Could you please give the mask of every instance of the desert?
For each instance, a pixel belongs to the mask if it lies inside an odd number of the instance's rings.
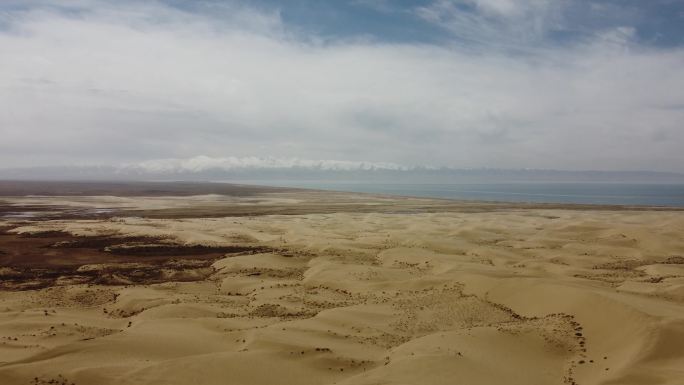
[[[0,188],[3,217],[0,223],[0,382],[4,384],[610,384],[681,384],[684,373],[684,212],[676,209],[474,202],[290,189],[237,188],[205,194],[198,183],[190,195],[171,189],[154,194],[128,186],[135,194],[104,195],[77,184],[59,195],[15,195],[6,183]]]
[[[684,385],[684,0],[0,0],[0,385]]]

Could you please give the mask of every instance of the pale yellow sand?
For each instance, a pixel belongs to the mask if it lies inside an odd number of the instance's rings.
[[[171,236],[184,243],[213,245],[250,244],[270,246],[283,252],[236,256],[216,261],[211,277],[199,282],[174,282],[145,286],[62,286],[36,291],[0,292],[0,384],[70,383],[81,384],[452,384],[684,384],[684,258],[684,227],[684,212],[589,211],[508,209],[491,212],[465,213],[345,213],[201,219],[157,219],[123,218],[90,221],[64,220],[35,223],[15,231],[64,230],[81,235],[108,234]]]

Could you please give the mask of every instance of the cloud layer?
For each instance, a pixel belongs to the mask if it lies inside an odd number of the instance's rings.
[[[447,31],[452,38],[441,44],[389,42],[361,35],[329,40],[287,22],[283,16],[286,9],[247,6],[236,2],[206,3],[214,8],[183,10],[161,2],[111,2],[80,0],[67,9],[47,0],[0,12],[0,163],[5,167],[64,164],[133,163],[153,159],[180,159],[205,154],[227,164],[254,159],[342,159],[342,164],[398,164],[466,167],[489,167],[684,171],[684,129],[684,50],[678,47],[654,47],[639,42],[634,25],[613,25],[596,29],[566,44],[547,37],[563,28],[568,10],[560,0],[511,1],[503,0],[438,1],[405,10],[413,17]],[[210,157],[188,162],[180,161],[140,163],[153,167],[194,167]]]

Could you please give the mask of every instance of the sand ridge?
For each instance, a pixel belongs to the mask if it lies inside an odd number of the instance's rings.
[[[480,384],[681,384],[684,368],[684,213],[661,211],[622,211],[509,208],[471,212],[442,212],[421,200],[426,209],[410,213],[348,212],[203,218],[112,217],[91,219],[5,220],[9,233],[27,236],[55,231],[93,239],[113,234],[131,239],[162,238],[176,245],[213,247],[262,246],[263,252],[224,254],[215,258],[205,274],[178,280],[172,274],[158,282],[93,284],[61,282],[36,290],[0,291],[0,378],[3,384],[53,383],[80,384],[436,384],[457,383]]]

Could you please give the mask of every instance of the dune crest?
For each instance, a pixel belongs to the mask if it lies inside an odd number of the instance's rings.
[[[428,209],[412,213],[350,212],[242,217],[167,219],[128,217],[21,221],[5,220],[4,242],[61,242],[45,246],[47,259],[69,252],[92,252],[92,261],[62,271],[60,277],[40,275],[36,287],[7,286],[13,277],[28,270],[5,267],[0,272],[6,289],[0,292],[0,377],[2,384],[228,384],[434,384],[457,383],[480,384],[679,384],[684,374],[684,214],[680,212],[574,210],[511,207],[473,212],[430,212],[428,201],[417,202]]]

